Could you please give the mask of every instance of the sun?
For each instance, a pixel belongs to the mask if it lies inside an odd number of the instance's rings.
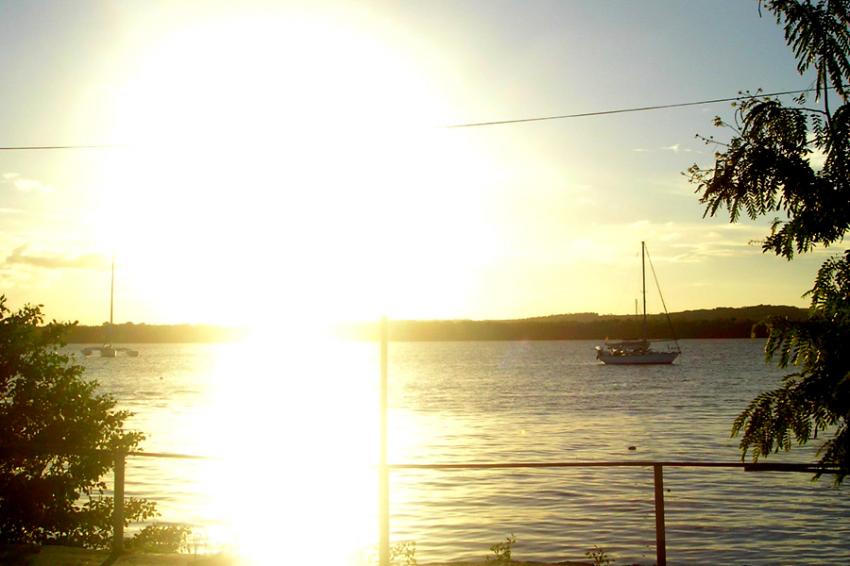
[[[182,312],[185,320],[263,325],[271,321],[324,317],[360,319],[401,312],[426,316],[443,304],[457,305],[469,290],[471,278],[466,272],[472,250],[497,245],[480,205],[482,189],[473,180],[488,164],[466,139],[436,127],[445,104],[433,82],[396,40],[364,21],[283,10],[222,14],[171,28],[134,58],[136,69],[128,77],[111,116],[113,139],[132,140],[130,147],[117,153],[104,170],[99,197],[100,239],[111,242],[126,263],[146,266],[147,281],[135,285],[164,311]]]

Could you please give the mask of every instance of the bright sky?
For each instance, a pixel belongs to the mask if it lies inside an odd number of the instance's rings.
[[[709,164],[713,153],[694,134],[716,134],[711,117],[732,114],[728,103],[649,112],[465,129],[442,128],[450,124],[599,111],[730,97],[742,90],[782,91],[811,86],[797,75],[780,28],[770,16],[759,17],[756,0],[666,1],[578,1],[210,2],[89,2],[8,1],[0,5],[0,63],[5,79],[0,95],[0,146],[120,144],[118,148],[0,152],[0,287],[13,306],[43,302],[50,317],[98,324],[109,317],[109,261],[117,257],[116,322],[260,324],[309,318],[512,318],[571,312],[630,313],[640,292],[639,242],[647,241],[670,310],[765,304],[801,304],[824,252],[787,263],[748,243],[766,234],[770,219],[730,226],[725,217],[705,220],[693,188],[681,173],[692,163]]]

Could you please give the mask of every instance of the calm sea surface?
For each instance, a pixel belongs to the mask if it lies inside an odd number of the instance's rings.
[[[284,547],[288,558],[319,564],[366,564],[376,538],[376,480],[378,404],[378,345],[365,343],[300,342],[296,339],[249,345],[138,345],[140,358],[81,359],[91,377],[135,415],[129,425],[147,433],[144,450],[208,456],[196,461],[135,457],[128,462],[127,494],[157,500],[164,521],[192,524],[191,549],[203,552],[233,550],[259,563],[275,563]],[[390,344],[390,462],[402,463],[649,460],[738,461],[737,439],[729,439],[730,423],[752,397],[780,382],[782,372],[763,364],[762,341],[736,340],[682,341],[684,353],[675,366],[609,367],[595,362],[592,342],[398,343]],[[515,560],[579,560],[596,544],[622,564],[655,562],[652,470],[647,468],[577,469],[454,471],[393,471],[391,484],[392,542],[415,541],[418,562],[485,558],[491,545],[515,533]],[[741,470],[670,468],[664,469],[668,558],[671,564],[850,564],[850,491],[799,473],[746,473]],[[814,457],[808,446],[768,461],[806,461]]]

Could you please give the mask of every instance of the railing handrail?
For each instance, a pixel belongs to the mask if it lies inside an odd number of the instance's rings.
[[[431,463],[387,463],[389,470],[420,470],[483,469],[550,468],[609,467],[652,467],[658,465],[665,467],[728,468],[742,468],[746,471],[790,471],[832,473],[836,473],[840,470],[834,466],[822,466],[816,463],[786,462],[704,461],[700,460],[591,460],[587,461],[553,461],[501,462],[453,462]],[[67,453],[79,454],[94,453],[114,455],[116,450],[64,446],[9,444],[0,444],[0,451],[9,450],[30,453],[52,454]],[[164,452],[126,451],[125,456],[173,459],[216,460],[224,458],[219,456]]]
[[[652,467],[656,466],[671,467],[720,468],[742,468],[746,471],[797,471],[806,472],[837,473],[839,468],[808,463],[781,463],[710,461],[678,461],[656,460],[631,460],[629,461],[601,461],[539,462],[447,463],[426,463],[422,464],[414,463],[388,464],[387,467],[394,470],[416,470],[491,469],[542,468],[615,467]]]
[[[694,468],[715,468],[742,469],[747,472],[758,471],[803,472],[822,474],[838,473],[838,467],[806,463],[780,463],[711,461],[663,460],[641,460],[611,461],[533,462],[424,463],[378,464],[377,469],[385,476],[391,471],[412,470],[475,470],[498,469],[590,468],[640,467],[653,469],[656,543],[656,566],[666,566],[666,543],[663,477],[663,467]],[[75,449],[69,446],[55,447],[45,445],[35,446],[0,444],[0,451],[16,451],[32,454],[83,453],[97,453],[110,454],[114,459],[114,488],[113,537],[112,554],[117,555],[123,551],[125,463],[127,456],[179,459],[207,460],[220,459],[215,457],[163,452],[128,451],[121,449]],[[387,562],[389,556],[382,556]],[[387,510],[387,529],[389,515]],[[388,496],[384,503],[388,505]]]
[[[0,444],[0,452],[9,451],[30,454],[52,454],[56,455],[61,454],[93,454],[114,455],[116,451],[120,451],[127,456],[181,459],[188,459],[209,460],[220,459],[220,457],[213,456],[163,452],[127,451],[120,448],[92,448],[69,446],[42,444]]]

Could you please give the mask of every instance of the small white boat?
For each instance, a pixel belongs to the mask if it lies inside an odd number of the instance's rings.
[[[112,358],[116,357],[117,350],[107,343],[102,346],[96,347],[88,347],[81,349],[82,353],[86,356],[90,356],[96,353],[101,357],[108,358]]]
[[[97,352],[101,358],[116,358],[119,352],[123,353],[129,357],[139,357],[139,351],[128,348],[116,348],[108,344],[98,347],[86,347],[81,350],[85,356],[90,356]]]
[[[107,328],[107,343],[99,347],[85,347],[80,351],[86,356],[90,356],[97,352],[103,358],[115,358],[118,352],[123,352],[129,357],[139,357],[139,351],[128,348],[116,348],[111,345],[111,339],[113,323],[114,305],[115,269],[114,256],[112,261],[111,276],[110,303],[110,319]]]
[[[665,342],[673,342],[675,346],[669,346],[666,351],[653,349],[652,344],[647,337],[646,293],[645,278],[645,263],[646,249],[645,242],[641,242],[643,311],[642,338],[638,340],[605,341],[604,346],[595,346],[596,358],[607,365],[656,365],[671,364],[681,353],[678,342],[675,338]],[[662,304],[669,321],[669,317],[662,296]]]
[[[604,347],[596,346],[597,359],[608,365],[639,365],[644,364],[649,365],[670,364],[679,356],[680,350],[659,351],[652,349],[650,342],[643,340],[633,341],[606,342]]]

